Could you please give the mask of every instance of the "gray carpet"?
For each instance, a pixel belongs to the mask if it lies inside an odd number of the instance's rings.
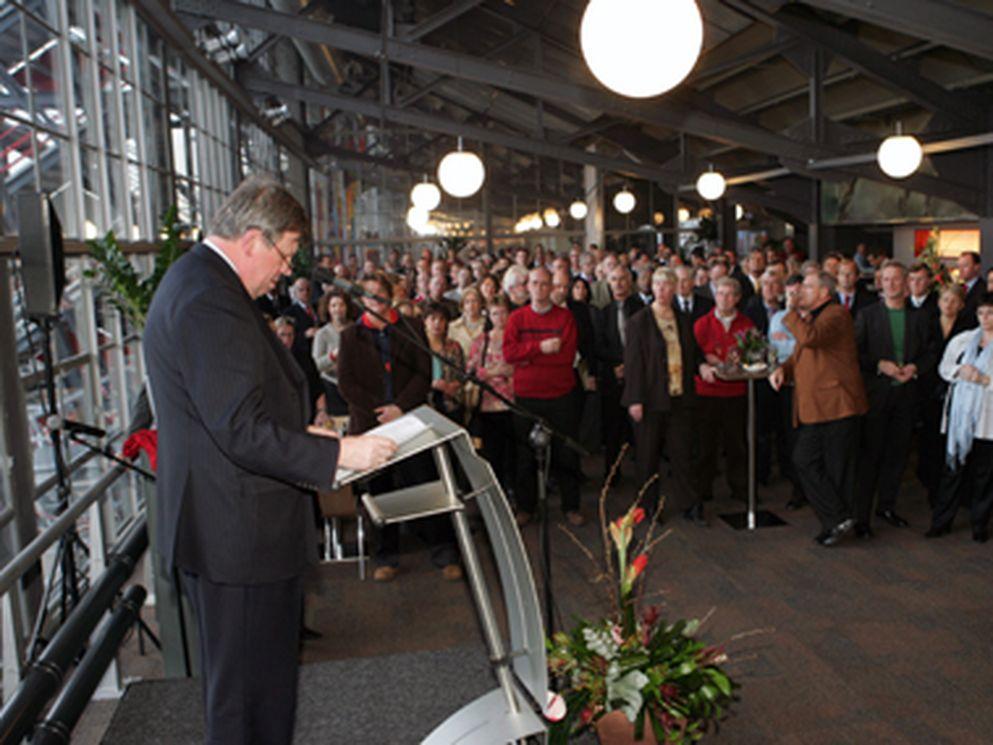
[[[358,743],[366,745],[417,743],[459,707],[497,686],[481,647],[461,647],[448,650],[398,654],[305,665],[301,672],[295,745]],[[128,686],[102,742],[108,745],[176,745],[203,742],[203,720],[199,681],[184,679],[141,681]]]

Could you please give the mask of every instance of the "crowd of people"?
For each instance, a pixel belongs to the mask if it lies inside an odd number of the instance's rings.
[[[938,285],[928,265],[884,260],[859,245],[850,257],[831,252],[820,261],[808,260],[788,240],[755,247],[741,262],[734,251],[713,247],[683,255],[669,248],[615,252],[574,244],[566,254],[517,246],[490,252],[471,245],[454,255],[368,250],[363,258],[319,256],[320,269],[361,287],[365,295],[358,301],[315,279],[298,277],[285,297],[275,292],[256,301],[306,372],[315,404],[330,415],[348,415],[350,433],[361,433],[426,403],[470,429],[514,505],[519,526],[528,525],[536,510],[536,467],[527,420],[513,413],[508,400],[536,414],[592,451],[602,451],[604,477],[611,471],[624,443],[630,443],[636,486],[647,484],[644,506],[662,520],[677,515],[704,527],[717,476],[722,470],[732,498],[745,501],[748,492],[745,383],[727,378],[740,357],[742,335],[758,333],[767,341],[771,375],[756,385],[757,482],[767,487],[775,470],[792,485],[787,510],[812,506],[820,522],[819,544],[833,546],[850,533],[870,539],[878,522],[906,528],[899,490],[916,445],[917,472],[933,512],[928,537],[948,534],[958,506],[969,507],[973,539],[987,541],[993,489],[993,269],[983,275],[978,254],[964,253],[956,262],[957,281]],[[550,470],[566,520],[577,527],[586,521],[579,490],[584,477],[578,450],[554,438]],[[452,537],[441,520],[427,530],[432,554],[449,579],[459,577]],[[398,567],[395,535],[380,536],[374,579],[392,580]],[[374,488],[390,490],[424,479],[432,464],[415,463]],[[464,366],[499,395],[465,380]],[[669,478],[661,506],[658,475]]]

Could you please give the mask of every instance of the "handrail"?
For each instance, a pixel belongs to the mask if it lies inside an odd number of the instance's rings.
[[[94,502],[126,471],[125,467],[118,465],[109,471],[76,501],[71,503],[44,531],[40,533],[0,570],[0,596],[6,594],[25,572],[37,562],[49,547],[57,541],[76,521],[83,512]]]
[[[110,616],[96,630],[92,642],[69,681],[53,704],[46,719],[36,727],[31,741],[33,745],[62,745],[71,741],[71,733],[86,708],[104,673],[114,658],[125,636],[139,617],[147,593],[144,587],[135,584],[127,590]]]
[[[86,450],[70,462],[68,469],[68,475],[72,475],[80,468],[100,453],[90,450]],[[56,486],[58,481],[58,475],[56,473],[35,485],[35,501]],[[107,433],[108,445],[114,442],[122,436],[120,432]],[[0,521],[2,521],[2,516],[0,516]]]
[[[41,654],[28,671],[0,713],[0,743],[19,743],[31,730],[50,699],[58,692],[66,672],[110,606],[122,586],[132,574],[138,561],[148,546],[147,522],[143,519],[120,542],[110,557],[106,569],[94,583],[51,639]]]

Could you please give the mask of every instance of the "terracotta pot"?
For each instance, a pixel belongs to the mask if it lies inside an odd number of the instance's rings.
[[[649,721],[646,720],[643,733],[643,739],[638,740],[634,739],[634,726],[622,711],[613,711],[600,718],[596,724],[596,730],[599,741],[603,745],[657,745],[657,741]]]

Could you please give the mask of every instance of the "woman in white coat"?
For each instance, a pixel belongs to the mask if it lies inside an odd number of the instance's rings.
[[[958,333],[948,344],[939,367],[939,375],[951,385],[946,400],[943,431],[947,434],[946,462],[927,537],[937,537],[949,533],[958,508],[960,495],[969,497],[973,540],[984,544],[989,538],[989,524],[993,503],[993,293],[987,292],[981,295],[977,307],[978,328]]]

